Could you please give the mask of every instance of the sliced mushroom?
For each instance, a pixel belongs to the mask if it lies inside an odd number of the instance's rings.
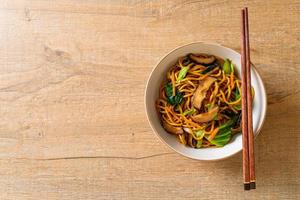
[[[190,53],[189,58],[192,60],[197,63],[202,64],[210,64],[214,62],[216,58],[214,57],[216,56],[205,54],[191,54]]]
[[[193,133],[192,129],[188,128],[189,127],[184,127],[183,129],[186,133],[193,134]]]
[[[210,77],[208,77],[201,81],[192,98],[192,103],[195,108],[200,109],[201,107],[202,102],[206,96],[206,93],[210,87],[216,80],[217,79]]]
[[[194,142],[193,137],[190,133],[188,136],[188,144],[192,147],[194,148],[195,146],[193,140]]]
[[[219,107],[217,106],[213,108],[209,111],[205,113],[200,114],[193,116],[192,115],[192,119],[196,122],[198,122],[202,123],[212,121],[216,116],[219,110]]]
[[[166,122],[163,122],[163,126],[167,132],[168,131],[170,133],[178,135],[176,134],[182,134],[184,133],[182,127],[178,127],[174,126],[171,125]]]

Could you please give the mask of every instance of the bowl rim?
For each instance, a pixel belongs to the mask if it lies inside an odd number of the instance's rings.
[[[152,130],[159,139],[161,141],[168,147],[180,155],[187,158],[200,161],[214,161],[223,160],[227,158],[231,157],[241,152],[243,150],[241,149],[229,155],[220,158],[212,159],[200,159],[193,157],[192,157],[187,154],[180,152],[176,149],[168,144],[159,134],[154,127],[154,126],[150,120],[148,113],[147,106],[147,93],[149,85],[150,80],[153,73],[158,66],[164,59],[175,51],[184,47],[197,44],[202,44],[213,45],[223,47],[236,53],[240,56],[240,53],[230,48],[220,44],[213,42],[196,41],[190,43],[184,44],[174,48],[162,56],[152,69],[148,77],[146,84],[144,95],[144,104],[148,123],[149,123]],[[261,124],[254,135],[256,139],[260,132],[264,124],[266,119],[267,107],[268,106],[267,101],[267,97],[266,88],[264,83],[259,72],[253,63],[251,61],[251,66],[258,76],[260,78],[261,88],[263,92],[264,98],[266,103],[263,110],[262,111],[262,120]]]

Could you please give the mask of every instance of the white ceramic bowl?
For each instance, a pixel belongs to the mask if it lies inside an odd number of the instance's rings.
[[[237,73],[240,74],[241,66],[240,62],[241,58],[240,54],[229,48],[216,44],[200,42],[196,42],[179,47],[173,50],[163,57],[151,73],[146,86],[145,97],[145,104],[148,120],[153,130],[165,144],[178,153],[187,157],[199,160],[217,160],[229,157],[237,153],[242,150],[242,134],[236,134],[232,140],[226,145],[220,148],[210,148],[196,149],[182,145],[175,136],[170,134],[165,131],[161,124],[160,119],[155,107],[155,102],[158,98],[160,85],[165,78],[167,70],[176,62],[178,58],[189,53],[206,53],[215,55],[224,58],[230,58],[236,66]],[[255,91],[255,95],[253,105],[253,129],[256,137],[262,127],[266,113],[267,101],[265,88],[261,78],[254,66],[252,64],[251,73],[251,82]]]

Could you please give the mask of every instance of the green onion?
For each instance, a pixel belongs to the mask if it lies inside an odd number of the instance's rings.
[[[197,110],[193,107],[192,109],[184,111],[183,114],[184,116],[189,115],[191,115],[195,113],[196,111]]]
[[[175,96],[173,96],[173,90],[172,85],[171,83],[167,83],[165,87],[165,90],[167,98],[167,102],[171,105],[176,105],[180,104],[183,100],[183,94],[181,92],[177,91]]]
[[[232,101],[235,101],[239,99],[240,97],[241,99],[241,96],[238,89],[236,88],[235,92],[234,93],[234,98],[236,98]],[[241,110],[241,105],[239,104],[232,107],[235,108],[237,110]]]
[[[230,74],[231,72],[231,61],[228,59],[226,59],[223,65],[223,70],[225,74]]]
[[[165,88],[166,96],[168,97],[173,95],[173,88],[171,83],[167,83],[169,84],[166,84]]]
[[[179,82],[185,78],[187,73],[189,69],[189,67],[182,67],[180,71],[179,72],[177,79],[177,82]]]

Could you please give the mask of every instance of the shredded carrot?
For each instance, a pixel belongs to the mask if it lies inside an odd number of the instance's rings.
[[[182,117],[185,122],[185,124],[190,124],[198,128],[199,129],[203,129],[204,127],[199,125],[199,124],[196,123],[191,120],[189,120],[184,116],[182,116]]]
[[[222,96],[224,102],[229,105],[234,105],[240,102],[241,100],[241,98],[237,99],[237,100],[232,102],[228,102],[225,97],[225,95],[220,89],[220,92]]]
[[[170,115],[168,108],[168,107],[165,108],[166,114],[169,120],[173,123],[175,123],[171,116]]]
[[[218,126],[217,128],[213,130],[209,137],[210,142],[212,140],[213,140],[217,133],[218,133],[219,129]]]
[[[173,117],[174,118],[177,120],[181,120],[177,117],[176,113],[174,113],[173,109],[172,109],[168,107],[166,107],[166,111],[170,112],[168,113],[171,114]]]
[[[212,125],[210,131],[204,133],[206,134],[209,135],[207,134],[211,134],[214,129],[215,122],[213,120]]]
[[[176,94],[175,85],[175,78],[174,71],[173,71],[171,76],[172,86],[173,92],[173,96],[177,95]]]

